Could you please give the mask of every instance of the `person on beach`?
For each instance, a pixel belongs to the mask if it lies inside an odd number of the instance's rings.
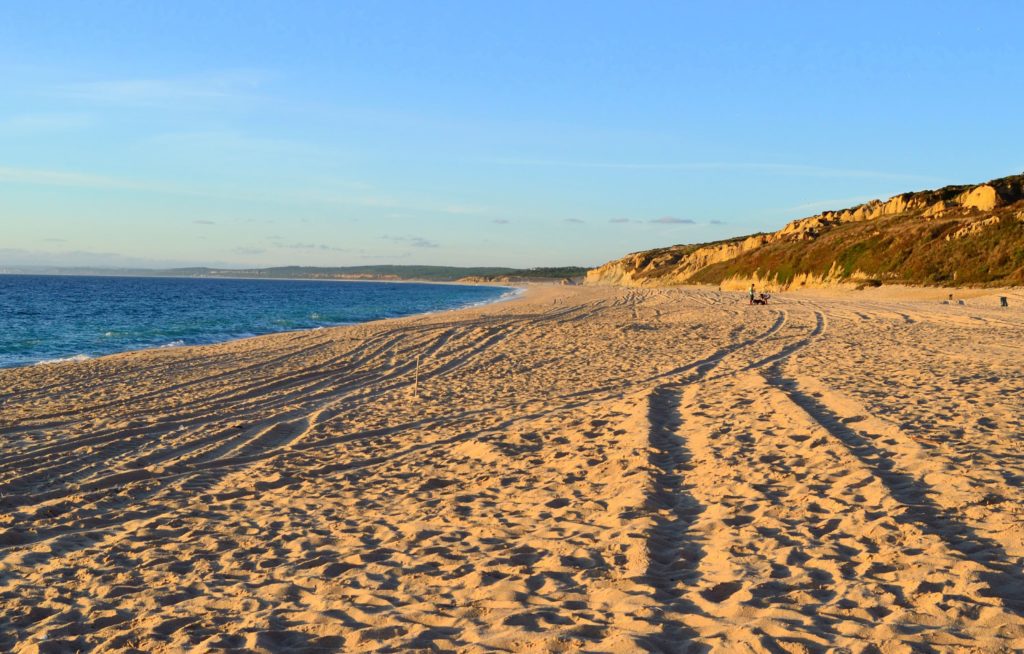
[[[754,304],[755,296],[755,285],[752,283],[749,290],[749,302],[752,306]]]

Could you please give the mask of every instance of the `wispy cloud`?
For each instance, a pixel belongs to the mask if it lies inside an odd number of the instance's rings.
[[[55,89],[57,94],[71,99],[104,104],[113,104],[137,106],[176,106],[253,99],[257,97],[256,92],[269,77],[265,72],[250,70],[235,71],[224,71],[191,76],[96,80],[63,85]]]
[[[426,238],[415,236],[400,236],[384,235],[382,239],[398,244],[407,245],[412,247],[421,248],[435,248],[439,247],[439,244]]]
[[[694,220],[669,216],[663,216],[658,218],[649,221],[649,222],[659,224],[695,224]]]
[[[282,249],[305,250],[333,251],[336,252],[351,252],[351,250],[321,243],[309,243],[296,242],[296,243],[276,244],[273,246]]]
[[[492,208],[416,198],[406,200],[385,196],[325,191],[320,187],[328,182],[319,179],[315,188],[280,189],[270,188],[222,188],[175,184],[157,180],[148,180],[73,171],[28,168],[0,165],[0,184],[27,184],[71,188],[85,188],[144,192],[190,197],[213,198],[245,202],[270,202],[288,204],[385,210],[393,210],[403,214],[436,214],[483,217],[494,212]],[[329,182],[336,187],[347,186],[365,191],[365,183],[332,178]],[[288,147],[286,142],[282,142],[281,147]],[[273,147],[273,142],[266,147]]]
[[[491,221],[492,223],[499,224],[508,224],[511,222],[509,221],[510,220],[498,218],[500,219],[495,219]]]
[[[200,220],[194,220],[193,222],[194,224],[205,225],[214,225],[215,223],[214,221],[210,220],[202,219],[198,219]]]
[[[353,193],[340,193],[315,189],[304,189],[293,196],[298,201],[309,202],[342,207],[354,207],[395,211],[396,215],[429,213],[462,216],[475,216],[484,217],[489,214],[493,215],[494,210],[490,207],[418,198],[405,199],[388,196]]]
[[[575,218],[568,218],[561,221],[568,224],[583,224],[586,222],[582,220]]]
[[[145,145],[160,149],[189,152],[201,152],[234,153],[250,156],[254,154],[279,156],[300,157],[311,159],[329,158],[331,154],[329,149],[319,145],[296,140],[257,136],[233,130],[206,130],[204,131],[180,131],[157,134],[145,140]],[[332,180],[331,183],[352,187],[352,183],[344,180]]]
[[[0,166],[0,184],[23,184],[70,188],[83,188],[113,190],[136,191],[193,197],[219,198],[237,200],[250,200],[253,196],[242,193],[235,194],[218,190],[177,185],[164,182],[101,174],[84,173],[75,171]]]
[[[86,114],[78,113],[37,113],[16,115],[0,120],[0,131],[18,133],[56,132],[82,128],[91,125],[93,121],[92,117]]]
[[[152,185],[143,182],[122,178],[74,172],[0,166],[0,183],[34,184],[52,186],[117,189],[153,189]]]
[[[136,191],[193,197],[228,199],[248,202],[255,201],[311,202],[328,205],[336,204],[332,198],[320,197],[313,191],[309,192],[297,191],[286,193],[271,191],[261,193],[259,189],[238,191],[171,184],[166,182],[73,171],[0,166],[0,184],[25,184],[69,188],[83,188]],[[251,219],[251,222],[267,223],[272,221]],[[368,206],[354,201],[353,206]]]
[[[813,177],[866,178],[914,181],[936,181],[935,177],[917,174],[857,169],[850,169],[816,165],[751,162],[625,162],[498,158],[485,160],[489,163],[503,165],[574,168],[632,170],[701,171],[751,171],[769,174]]]
[[[226,193],[220,191],[176,185],[157,181],[136,179],[125,177],[69,171],[0,166],[0,184],[23,184],[70,188],[85,188],[107,190],[140,191],[153,193],[197,197],[213,197],[231,199],[247,199],[247,195]]]
[[[151,259],[112,252],[102,252],[79,250],[45,251],[10,248],[0,248],[0,265],[15,267],[80,267],[145,268],[167,268],[203,265],[223,266],[228,264],[219,261],[202,263],[194,261],[173,259]]]
[[[616,224],[645,224],[668,225],[696,225],[698,222],[688,218],[681,218],[670,216],[662,216],[657,218],[647,220],[633,219],[621,217],[609,219],[609,223]],[[707,224],[716,225],[726,224],[717,220],[710,220]]]

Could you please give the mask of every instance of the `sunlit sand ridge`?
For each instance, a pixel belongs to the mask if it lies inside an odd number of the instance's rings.
[[[460,312],[244,340],[216,346],[150,351],[78,363],[0,371],[3,447],[0,453],[0,649],[7,651],[342,651],[692,651],[807,652],[842,646],[854,652],[1008,651],[1024,649],[1024,533],[1020,508],[1024,499],[1024,292],[1010,292],[1010,308],[1000,310],[996,293],[976,293],[965,306],[940,304],[938,291],[871,291],[782,297],[767,307],[749,307],[741,296],[712,290],[535,287],[520,300]]]

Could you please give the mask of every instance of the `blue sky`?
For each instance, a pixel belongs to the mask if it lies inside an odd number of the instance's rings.
[[[0,13],[0,264],[135,265],[355,265],[382,263],[527,266],[601,263],[630,251],[776,229],[790,219],[905,191],[979,181],[1024,171],[1022,3],[898,3],[468,2],[173,2],[9,2]]]

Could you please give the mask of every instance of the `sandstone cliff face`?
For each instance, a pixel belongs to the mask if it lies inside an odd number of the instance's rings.
[[[876,200],[844,210],[830,211],[790,222],[777,232],[701,245],[682,245],[631,254],[588,271],[586,283],[634,286],[660,286],[693,283],[716,283],[725,288],[746,288],[750,284],[780,290],[801,286],[861,285],[872,279],[916,283],[941,282],[947,278],[958,283],[987,283],[1004,278],[1011,281],[1024,274],[1024,260],[1018,270],[1015,262],[1024,257],[1024,228],[1015,216],[1024,214],[1024,174],[972,186],[951,186],[936,190],[899,194],[884,201]],[[942,269],[957,265],[961,255],[980,247],[982,255],[989,240],[994,265],[965,276],[962,271]],[[948,244],[944,259],[917,246],[934,238]],[[905,237],[917,234],[917,243]]]
[[[1004,203],[996,189],[986,184],[987,185],[981,185],[963,193],[956,198],[956,203],[963,207],[974,208],[983,211],[990,211]]]
[[[699,247],[683,246],[633,254],[588,271],[586,284],[610,284],[626,286],[685,284],[689,277],[707,266],[732,259],[743,253],[762,247],[772,235],[762,235],[749,236],[741,240],[716,243]]]
[[[891,198],[885,202],[874,200],[850,209],[839,211],[827,211],[815,216],[794,220],[773,236],[777,238],[793,235],[813,238],[822,228],[844,223],[872,220],[885,216],[893,216],[923,209],[925,214],[935,215],[952,208],[976,209],[982,211],[991,211],[1006,203],[997,190],[989,184],[982,184],[953,195],[952,191],[956,191],[964,187],[948,187],[942,190],[900,194]]]

